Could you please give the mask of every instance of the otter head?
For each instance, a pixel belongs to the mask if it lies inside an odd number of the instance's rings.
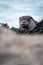
[[[21,28],[26,29],[33,30],[36,25],[35,21],[34,20],[31,16],[21,16],[19,19],[19,24]]]
[[[20,27],[25,28],[29,28],[29,20],[33,17],[27,16],[21,16],[19,19],[19,21]]]

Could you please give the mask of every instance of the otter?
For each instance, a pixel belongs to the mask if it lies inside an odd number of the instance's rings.
[[[37,25],[37,21],[34,20],[33,17],[29,16],[23,16],[19,17],[19,23],[20,27],[18,27],[26,32],[32,31]]]

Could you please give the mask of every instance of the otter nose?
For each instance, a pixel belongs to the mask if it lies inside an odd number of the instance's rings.
[[[22,20],[22,23],[26,23],[26,20]]]

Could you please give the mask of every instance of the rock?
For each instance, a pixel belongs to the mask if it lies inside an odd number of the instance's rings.
[[[43,33],[43,21],[42,19],[32,31],[29,32],[31,33],[35,33],[39,34]]]
[[[21,29],[20,29],[13,27],[12,26],[11,30],[15,31],[15,32],[20,34],[21,33],[22,33]]]
[[[41,35],[20,35],[16,34],[10,30],[4,27],[0,27],[0,65],[43,65],[43,34]]]
[[[38,24],[39,29],[39,33],[43,33],[43,20],[41,20]]]
[[[0,26],[4,27],[9,28],[9,27],[7,23],[3,24],[5,23],[0,23]]]
[[[43,26],[43,20],[41,20],[38,24],[39,27]]]
[[[6,23],[1,25],[4,27],[9,28],[8,24]]]
[[[17,29],[14,27],[10,28],[14,31]]]

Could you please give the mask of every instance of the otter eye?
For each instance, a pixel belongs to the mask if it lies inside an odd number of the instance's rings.
[[[29,18],[27,21],[29,22]]]

